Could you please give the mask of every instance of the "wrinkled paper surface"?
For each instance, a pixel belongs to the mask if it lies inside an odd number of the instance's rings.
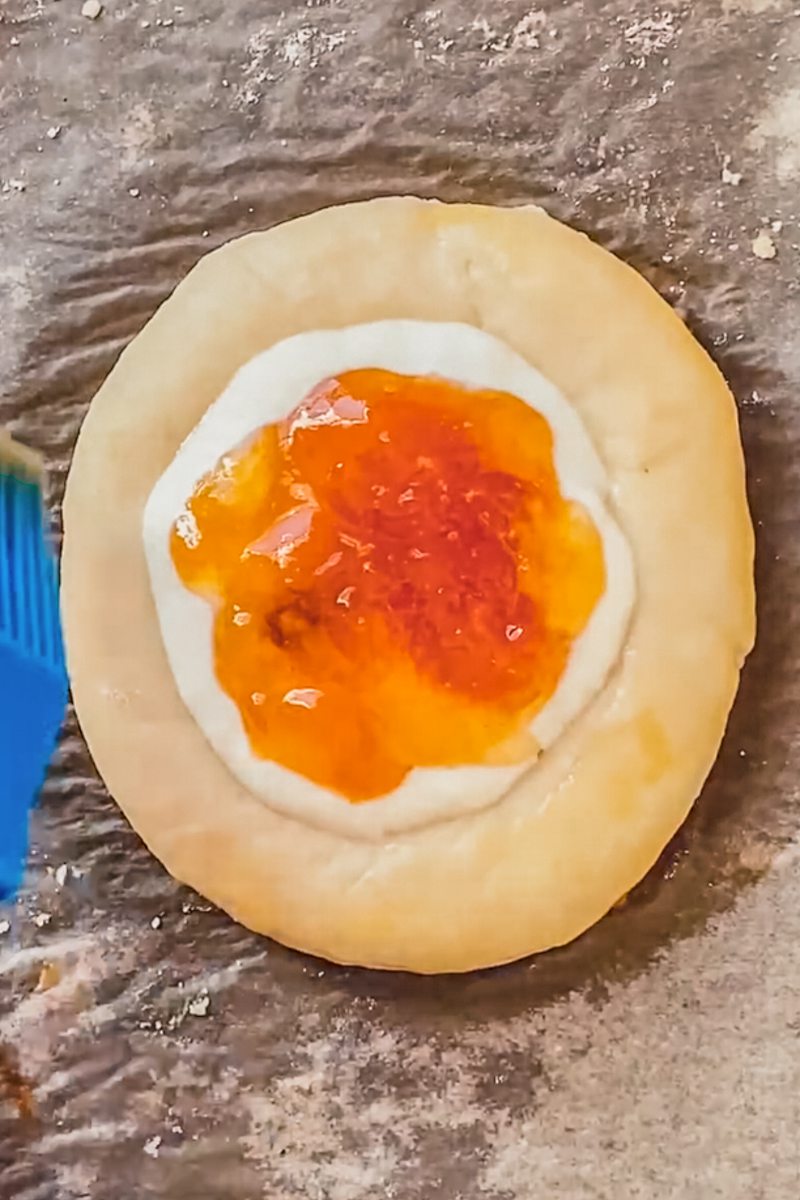
[[[796,1195],[800,1109],[800,884],[798,874],[799,375],[797,202],[800,165],[800,18],[787,0],[543,2],[376,0],[284,0],[106,0],[99,17],[82,16],[80,0],[2,0],[0,23],[0,422],[49,456],[56,512],[72,447],[90,398],[123,348],[202,253],[229,238],[331,203],[394,192],[499,203],[534,202],[579,226],[637,266],[684,316],[724,369],[738,397],[759,546],[760,632],[719,763],[687,826],[630,900],[571,947],[489,973],[429,980],[334,968],[252,936],[166,876],[108,798],[71,719],[36,819],[28,882],[18,904],[0,910],[0,1196],[5,1200],[355,1200],[361,1198],[685,1197],[786,1200]]]

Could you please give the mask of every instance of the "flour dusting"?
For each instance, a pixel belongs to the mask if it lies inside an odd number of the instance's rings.
[[[242,71],[242,81],[234,89],[237,102],[244,106],[257,104],[263,97],[265,87],[275,83],[288,71],[314,72],[348,41],[349,32],[341,29],[329,30],[307,23],[287,29],[283,15],[275,24],[265,25],[250,35],[246,44],[247,60]],[[225,79],[222,86],[229,86],[229,81]]]
[[[631,59],[632,65],[643,68],[651,56],[662,53],[672,45],[677,33],[674,13],[667,11],[656,10],[653,15],[630,23],[623,29],[623,38]]]
[[[766,152],[771,158],[778,180],[788,183],[797,180],[800,175],[800,86],[780,94],[770,101],[747,141],[753,149]]]

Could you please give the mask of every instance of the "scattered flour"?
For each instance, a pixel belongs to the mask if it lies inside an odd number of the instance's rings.
[[[197,1017],[204,1017],[208,1015],[210,1004],[210,998],[207,992],[201,992],[197,997],[188,1003],[186,1012],[190,1015]]]
[[[777,248],[773,239],[766,230],[762,230],[752,242],[752,251],[755,256],[761,259],[766,260],[774,259],[777,255]]]
[[[127,109],[123,124],[115,135],[120,153],[121,165],[126,173],[140,167],[154,148],[159,138],[165,138],[172,130],[165,129],[163,116],[157,123],[154,113],[146,103],[140,100],[133,101]]]
[[[781,0],[722,0],[722,11],[727,14],[731,14],[760,15],[777,6]]]
[[[721,179],[723,183],[734,186],[738,186],[741,182],[743,176],[741,172],[730,170],[732,160],[730,155],[724,155],[721,171]]]
[[[773,159],[775,174],[780,182],[794,182],[800,174],[800,88],[794,88],[773,99],[760,118],[748,140],[748,145],[758,151],[769,151]]]
[[[518,21],[512,30],[509,39],[509,46],[510,50],[533,49],[539,49],[541,42],[541,38],[545,29],[547,18],[546,13],[541,10],[532,10]]]
[[[312,26],[304,26],[285,38],[278,46],[278,55],[288,64],[293,67],[316,67],[322,58],[342,45],[347,39],[347,34],[341,31],[326,33]]]
[[[532,9],[523,15],[512,25],[498,20],[493,24],[486,15],[478,15],[466,23],[448,21],[442,10],[435,8],[426,10],[416,18],[406,22],[407,27],[415,32],[411,43],[418,57],[442,64],[446,64],[446,52],[463,53],[465,49],[474,52],[476,48],[483,54],[495,56],[541,49],[547,30],[547,13],[541,9]],[[553,39],[558,31],[551,29],[548,35]]]
[[[247,61],[244,67],[242,83],[234,90],[239,105],[252,105],[261,101],[263,86],[282,76],[286,70],[313,71],[348,40],[349,34],[344,30],[328,31],[310,24],[303,24],[286,32],[283,22],[279,20],[276,25],[267,25],[251,34],[247,42]]]
[[[675,26],[675,15],[671,12],[656,10],[652,16],[634,22],[626,26],[623,31],[624,41],[630,55],[632,64],[641,69],[652,55],[664,52],[673,43],[678,32]]]

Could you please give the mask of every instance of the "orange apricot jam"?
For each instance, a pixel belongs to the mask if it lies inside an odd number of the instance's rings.
[[[440,378],[402,375],[379,369],[358,369],[320,382],[286,420],[266,426],[228,454],[200,481],[172,530],[171,553],[183,585],[206,598],[215,608],[213,659],[220,687],[237,703],[254,755],[275,761],[355,802],[371,800],[397,787],[412,768],[519,761],[536,753],[527,726],[557,688],[573,641],[580,634],[605,586],[604,552],[598,531],[582,507],[562,497],[553,460],[553,437],[546,419],[513,394],[468,388]]]

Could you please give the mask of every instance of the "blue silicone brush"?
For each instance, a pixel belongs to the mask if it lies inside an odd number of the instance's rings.
[[[59,616],[56,562],[50,545],[42,496],[43,466],[37,455],[17,444],[0,429],[0,901],[10,899],[17,890],[24,868],[28,842],[29,813],[43,780],[64,714],[67,686]]]

